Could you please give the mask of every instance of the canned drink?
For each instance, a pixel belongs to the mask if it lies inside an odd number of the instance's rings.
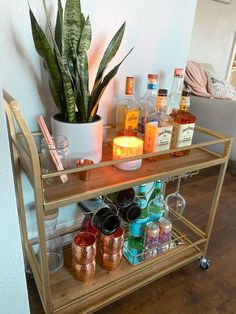
[[[162,217],[161,219],[160,217],[159,224],[160,231],[159,238],[159,243],[160,251],[162,252],[168,249],[169,249],[170,244],[171,240],[172,232],[172,224],[170,220],[166,218]]]
[[[154,222],[151,221],[146,224],[145,233],[144,248],[147,250],[151,250],[156,249],[158,245],[160,229],[158,224]]]

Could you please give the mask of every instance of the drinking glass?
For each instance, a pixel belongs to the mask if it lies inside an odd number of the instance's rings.
[[[170,209],[174,210],[180,214],[181,215],[183,214],[186,204],[186,202],[184,198],[179,192],[181,180],[181,176],[179,176],[177,184],[177,187],[175,192],[168,195],[167,196],[165,202],[166,200],[167,205]]]

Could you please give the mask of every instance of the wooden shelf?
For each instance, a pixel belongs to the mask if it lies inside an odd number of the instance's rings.
[[[73,314],[80,313],[90,313],[128,294],[178,268],[196,259],[202,255],[202,251],[193,247],[188,248],[188,244],[184,244],[175,249],[175,255],[172,250],[154,258],[138,266],[133,267],[129,265],[127,261],[123,258],[119,268],[111,272],[109,272],[97,266],[96,275],[95,280],[89,283],[83,283],[76,280],[72,275],[70,249],[65,249],[65,260],[64,267],[56,273],[50,276],[53,309],[53,313]],[[185,246],[186,250],[182,251]]]
[[[45,200],[44,205],[45,210],[47,210],[73,203],[93,197],[111,192],[117,191],[143,183],[151,182],[159,178],[164,178],[168,176],[173,176],[188,171],[194,171],[216,165],[221,164],[225,162],[225,158],[221,158],[217,155],[211,152],[201,148],[191,149],[191,150],[189,155],[180,158],[176,157],[169,157],[168,159],[159,161],[151,161],[147,159],[143,159],[142,167],[140,169],[133,171],[122,171],[112,166],[97,168],[90,170],[91,173],[88,181],[81,181],[76,173],[68,175],[69,179],[66,184],[44,185],[44,196]],[[109,159],[108,154],[106,151],[106,158]]]

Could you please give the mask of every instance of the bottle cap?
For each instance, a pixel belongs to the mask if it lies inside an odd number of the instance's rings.
[[[148,78],[152,79],[156,79],[157,80],[158,79],[158,75],[156,74],[148,74]]]
[[[183,90],[182,92],[182,96],[188,97],[191,96],[191,90]]]
[[[134,77],[126,77],[126,81],[125,92],[126,95],[132,95],[134,90],[134,79],[135,81]]]
[[[174,77],[183,77],[184,71],[184,69],[182,68],[175,68],[174,73]]]
[[[167,96],[168,94],[168,90],[166,89],[159,89],[158,91],[158,95],[161,96]]]

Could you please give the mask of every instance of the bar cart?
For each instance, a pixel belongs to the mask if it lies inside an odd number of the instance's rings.
[[[16,101],[4,92],[4,103],[8,122],[10,142],[12,150],[13,164],[20,222],[24,248],[27,259],[32,271],[43,306],[46,313],[61,313],[65,314],[82,313],[91,313],[169,273],[192,261],[201,258],[200,264],[204,269],[208,266],[206,256],[207,249],[230,153],[233,139],[216,132],[197,126],[196,130],[212,139],[188,147],[190,154],[180,158],[171,157],[165,160],[157,161],[150,161],[150,157],[161,155],[158,153],[145,154],[138,156],[143,161],[140,169],[128,172],[117,170],[112,166],[122,161],[112,159],[112,146],[108,144],[104,146],[102,162],[83,167],[82,171],[87,170],[91,172],[89,181],[82,181],[75,174],[81,171],[81,168],[76,168],[42,175],[35,140],[40,134],[31,132],[28,128]],[[181,244],[136,266],[131,266],[124,257],[117,271],[108,272],[98,266],[94,282],[89,283],[82,283],[76,280],[71,274],[70,247],[64,247],[64,267],[55,273],[49,274],[45,240],[44,217],[56,208],[108,193],[114,192],[141,184],[176,176],[187,172],[191,172],[219,165],[219,173],[209,214],[206,230],[204,231],[186,218],[173,211],[171,217],[174,228],[174,238]],[[41,262],[40,264],[33,248],[34,243],[28,239],[20,172],[24,171],[32,185],[34,192],[38,233],[38,243],[41,254]],[[68,174],[69,182],[50,186],[44,183],[45,179],[55,177],[63,174]],[[215,153],[209,147],[216,144],[221,144],[223,148],[222,154]],[[79,226],[73,226],[64,232],[72,233],[79,229]],[[164,152],[169,153],[185,149],[185,147]],[[128,161],[138,159],[135,156],[123,160]]]

